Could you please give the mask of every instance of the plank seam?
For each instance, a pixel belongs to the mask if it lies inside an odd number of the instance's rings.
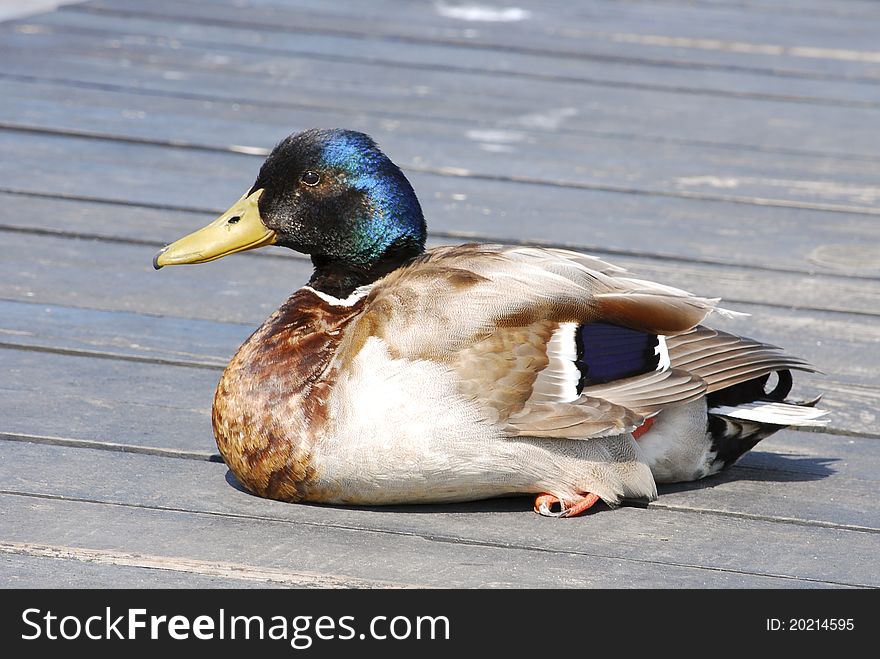
[[[63,304],[49,303],[31,298],[23,299],[0,297],[0,302],[8,302],[38,306],[55,306],[70,309],[93,311],[102,311],[108,313],[124,313],[151,318],[171,318],[179,320],[188,320],[219,323],[226,325],[234,325],[240,327],[254,329],[259,323],[228,320],[208,320],[201,318],[171,315],[163,313],[154,313],[143,311],[136,311],[116,309],[116,310],[97,309],[93,307],[84,306],[67,303]],[[16,344],[9,344],[12,347]]]
[[[701,507],[695,507],[664,503],[658,500],[648,504],[648,508],[690,513],[695,512],[702,514],[760,521],[768,521],[812,528],[818,527],[873,534],[880,534],[880,529],[873,527],[816,520],[809,520],[779,516],[771,516],[758,514]]]
[[[55,446],[123,453],[148,455],[156,457],[180,459],[217,463],[224,463],[223,458],[219,454],[135,445],[131,445],[98,440],[78,439],[9,432],[0,431],[0,441],[28,443]]]
[[[582,135],[600,139],[667,144],[698,147],[823,159],[833,158],[844,161],[879,162],[880,157],[872,154],[858,153],[841,153],[751,144],[747,144],[649,134],[640,134],[566,127],[545,130],[537,127],[524,127],[508,121],[497,122],[453,117],[429,116],[398,111],[378,110],[353,111],[345,107],[319,104],[262,101],[258,99],[244,100],[248,105],[277,109],[319,110],[350,115],[393,118],[439,125],[496,127],[500,125],[514,127],[519,132],[539,134]],[[42,84],[144,96],[170,98],[189,101],[239,102],[235,99],[203,93],[166,90],[144,86],[133,87],[116,83],[103,83],[64,78],[58,78],[0,72],[0,78],[28,84]],[[195,147],[210,151],[235,150],[236,146],[218,147],[207,145]],[[252,148],[237,152],[252,153]]]
[[[77,357],[96,358],[136,363],[146,363],[152,365],[161,365],[174,367],[193,368],[221,372],[225,369],[225,365],[215,364],[204,364],[188,362],[177,362],[171,359],[164,359],[160,360],[143,357],[90,351],[18,344],[5,343],[0,343],[0,350],[20,350],[24,352],[32,352],[54,354]],[[829,425],[818,427],[793,427],[787,428],[792,432],[809,432],[837,436],[843,436],[870,439],[880,439],[880,435],[866,432],[853,430]],[[5,439],[6,433],[0,431],[0,440]],[[41,437],[36,435],[20,435],[24,437]],[[129,452],[147,452],[133,449]],[[106,450],[115,450],[108,447]],[[118,444],[123,447],[128,445]],[[118,449],[124,451],[128,449]],[[218,459],[213,461],[222,461]]]
[[[157,357],[151,357],[99,350],[93,350],[32,344],[22,342],[16,343],[0,341],[0,350],[16,350],[24,352],[33,352],[55,354],[66,356],[85,357],[95,359],[102,359],[138,363],[217,371],[224,371],[227,362],[222,363]]]
[[[773,14],[788,16],[792,10],[782,6],[762,6],[749,2],[707,2],[700,0],[621,0],[626,3],[641,5],[665,5],[686,8],[697,8],[711,11],[736,9],[748,13]],[[867,19],[874,18],[871,14],[834,7],[825,7],[821,8],[811,7],[798,7],[797,12],[802,15],[819,16],[838,18],[846,18]]]
[[[789,208],[833,213],[880,216],[880,209],[866,206],[857,206],[761,197],[712,194],[696,192],[644,189],[612,184],[582,182],[512,175],[487,174],[459,168],[422,166],[409,163],[401,166],[403,170],[450,178],[463,178],[481,181],[487,181],[556,188],[585,190],[632,195],[725,203],[753,206]],[[170,148],[202,151],[206,150],[202,145],[173,141],[161,141],[75,130],[47,128],[15,127],[11,124],[7,127],[0,124],[0,131],[36,133],[54,137],[111,142],[132,143],[153,148]],[[225,152],[232,156],[265,157],[263,153],[235,151],[231,149]],[[209,151],[216,152],[219,147],[207,147]]]
[[[411,585],[402,586],[388,582],[317,573],[281,570],[238,563],[205,560],[121,551],[0,540],[0,554],[75,561],[115,567],[131,567],[143,569],[167,571],[228,579],[282,584],[292,587],[335,588],[371,588],[416,587]]]
[[[762,271],[815,277],[817,272],[790,268],[753,265],[709,259],[686,258],[665,254],[601,247],[569,242],[559,243],[553,241],[504,238],[460,231],[429,231],[428,237],[436,239],[453,239],[474,242],[498,243],[510,245],[577,250],[594,255],[613,256],[676,263],[725,267],[758,272]],[[0,223],[0,231],[5,232],[136,246],[162,247],[167,244],[163,241],[59,229],[5,224]],[[96,203],[128,207],[156,209],[153,205],[112,200],[98,200],[88,197],[75,197],[45,193],[34,193],[0,188],[0,194],[4,194],[83,203]],[[767,302],[754,302],[737,298],[725,297],[725,301],[770,307],[810,309],[818,311],[831,311],[871,316],[880,315],[880,311],[876,312],[816,307],[793,307],[789,304],[775,304]],[[246,253],[242,256],[265,258],[284,258],[302,261],[308,258],[292,251],[264,251]],[[838,279],[876,281],[879,276],[822,272],[818,276]],[[203,215],[217,215],[223,211],[200,210],[167,208],[166,210]]]
[[[85,358],[105,359],[124,362],[198,369],[220,372],[225,368],[225,358],[212,361],[118,353],[112,351],[80,348],[71,348],[34,343],[22,339],[16,342],[8,341],[0,341],[0,350],[9,350]],[[840,393],[850,389],[876,396],[878,390],[876,386],[832,380],[824,380],[816,384],[826,391]],[[813,432],[824,434],[865,438],[878,438],[878,434],[833,426],[814,428],[805,427],[793,429],[798,432]],[[7,300],[1,297],[0,300],[21,304],[43,306],[47,303],[33,300]],[[126,313],[148,317],[164,318],[168,316],[126,311]],[[222,323],[250,328],[254,323]],[[84,308],[69,305],[64,308]],[[176,316],[173,318],[185,319]]]
[[[222,50],[252,54],[269,54],[292,59],[298,58],[374,67],[393,67],[413,70],[519,79],[578,84],[588,86],[731,98],[746,98],[761,101],[868,108],[880,107],[880,103],[868,100],[859,100],[814,96],[776,94],[764,92],[741,91],[649,83],[499,69],[484,69],[446,64],[411,62],[375,57],[362,57],[290,50],[270,47],[228,43],[224,44],[198,39],[184,38],[178,40],[184,49]],[[589,60],[659,68],[680,68],[684,70],[705,70],[724,71],[725,67],[695,64],[677,67],[648,60],[633,62],[611,56],[573,56],[579,60]],[[774,77],[815,79],[845,82],[859,82],[837,77],[787,74],[784,70],[775,69],[763,70],[749,71],[750,74]],[[116,35],[115,31],[77,26],[64,26],[65,31],[86,35]],[[156,35],[129,32],[126,34],[154,41],[155,45],[161,46]],[[458,47],[472,47],[479,50],[497,49],[492,46],[485,48],[469,42],[459,42]],[[150,14],[150,19],[162,21],[164,17]],[[876,83],[875,79],[869,78],[861,82]],[[198,24],[211,22],[199,19]],[[193,19],[183,18],[189,22]],[[296,32],[301,30],[284,30]]]
[[[483,547],[489,549],[523,551],[546,554],[589,557],[648,565],[654,565],[751,576],[757,576],[792,581],[800,581],[849,587],[877,588],[869,584],[845,582],[767,572],[755,571],[675,561],[665,561],[567,549],[556,549],[520,543],[508,543],[477,540],[454,536],[341,524],[312,522],[303,520],[287,520],[258,515],[249,515],[212,511],[200,511],[183,508],[125,503],[55,495],[21,492],[0,489],[1,495],[108,506],[220,518],[308,526],[315,528],[340,530],[349,532],[417,538],[430,542],[467,546]]]
[[[664,68],[728,71],[775,77],[875,83],[879,79],[871,75],[849,76],[799,70],[755,67],[733,64],[676,60],[660,58],[621,56],[510,45],[477,41],[471,38],[461,39],[371,32],[348,29],[298,25],[284,25],[252,20],[234,20],[208,16],[197,17],[180,15],[168,17],[159,14],[129,9],[120,9],[90,5],[59,7],[61,13],[82,13],[140,18],[161,22],[182,22],[212,25],[236,29],[256,29],[287,34],[331,35],[360,40],[376,40],[392,43],[403,43],[415,45],[429,44],[442,47],[503,52],[532,56],[573,60],[587,60]],[[290,51],[266,48],[283,53]],[[92,28],[96,31],[111,32]]]

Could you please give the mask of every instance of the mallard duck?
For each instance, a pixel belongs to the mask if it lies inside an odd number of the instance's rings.
[[[286,501],[368,505],[462,501],[521,493],[535,494],[535,512],[560,517],[579,515],[601,500],[614,507],[624,498],[654,500],[657,482],[697,480],[728,467],[763,438],[786,426],[821,424],[822,411],[785,400],[792,386],[791,370],[812,371],[807,363],[772,346],[712,329],[702,324],[719,302],[636,277],[598,258],[563,249],[477,244],[425,249],[426,225],[418,199],[406,177],[369,136],[352,130],[312,130],[288,136],[268,155],[252,187],[216,221],[160,250],[153,266],[201,263],[266,245],[283,246],[311,256],[315,273],[239,349],[221,377],[213,402],[213,428],[219,450],[234,476],[255,495]]]

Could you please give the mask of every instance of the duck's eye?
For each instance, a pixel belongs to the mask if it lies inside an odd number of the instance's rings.
[[[320,180],[320,176],[316,172],[312,171],[306,171],[301,178],[302,182],[309,186],[313,186],[318,184]]]

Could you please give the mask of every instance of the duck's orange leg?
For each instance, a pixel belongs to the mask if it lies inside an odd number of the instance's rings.
[[[654,417],[648,417],[641,426],[632,431],[632,435],[634,439],[638,439],[650,430],[654,422]]]
[[[599,501],[599,496],[592,493],[587,493],[579,499],[575,500],[571,505],[566,508],[564,503],[558,498],[551,494],[544,493],[537,496],[534,503],[534,511],[542,516],[555,517],[575,517],[583,514]],[[559,511],[555,512],[553,508],[557,503],[559,507]]]

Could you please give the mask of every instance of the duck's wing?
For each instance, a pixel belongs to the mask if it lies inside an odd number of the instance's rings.
[[[707,382],[707,393],[724,390],[769,374],[791,369],[816,372],[810,364],[802,359],[784,353],[781,348],[703,326],[698,326],[686,332],[670,337],[667,343],[671,361],[674,367],[684,369],[697,375]]]
[[[480,403],[487,417],[510,434],[581,439],[618,434],[634,429],[662,407],[685,403],[704,394],[707,386],[699,376],[671,367],[664,337],[691,330],[714,308],[716,300],[697,297],[681,290],[630,277],[624,270],[589,256],[564,250],[484,245],[470,245],[432,250],[409,266],[387,276],[375,285],[351,334],[354,347],[373,336],[383,341],[394,358],[440,362],[453,372],[463,395]]]

